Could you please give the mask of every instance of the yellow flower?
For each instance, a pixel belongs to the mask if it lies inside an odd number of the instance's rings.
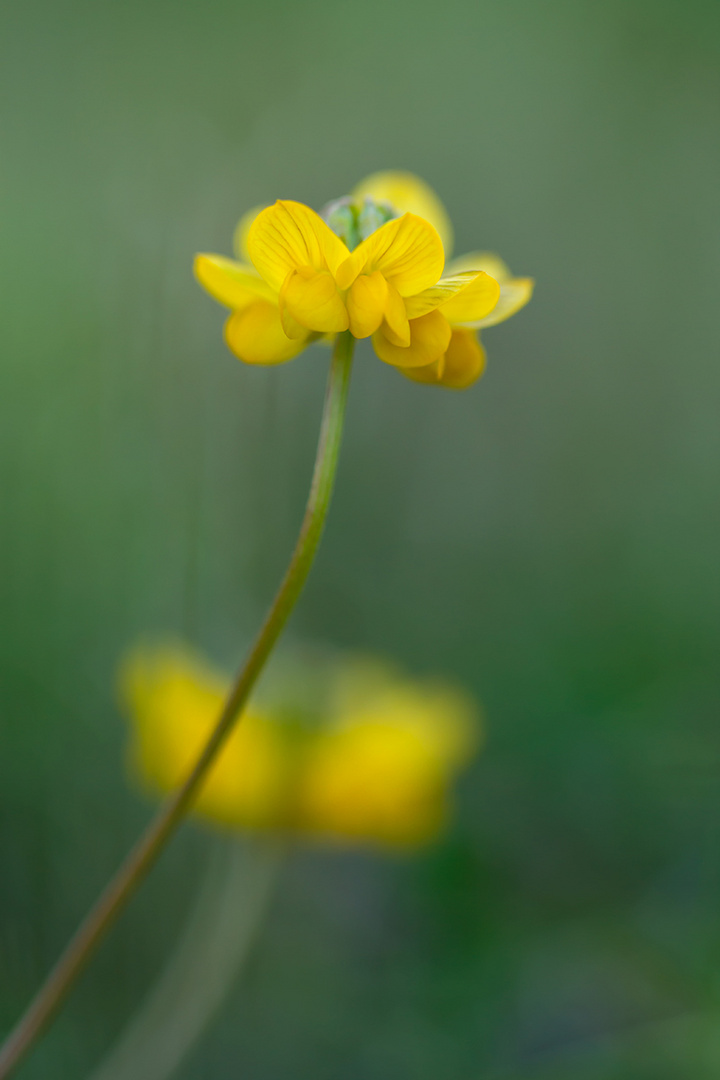
[[[452,229],[443,206],[429,187],[410,174],[386,172],[367,177],[348,197],[327,205],[323,217],[301,203],[285,200],[247,214],[236,230],[236,250],[241,262],[214,255],[197,255],[194,269],[202,286],[232,311],[224,332],[231,351],[248,363],[272,364],[289,360],[314,340],[348,330],[357,338],[371,337],[378,357],[417,380],[463,389],[477,378],[485,362],[476,332],[478,326],[491,325],[497,309],[502,321],[529,300],[533,284],[527,279],[511,280],[503,263],[489,255],[483,265],[473,265],[465,259],[442,270],[452,242]],[[503,282],[494,276],[493,269],[506,274]]]
[[[433,683],[408,680],[381,662],[358,657],[312,663],[307,658],[265,695],[265,703],[250,705],[209,774],[195,803],[195,811],[209,820],[230,827],[285,830],[335,842],[411,846],[433,839],[448,820],[450,782],[477,746],[479,729],[476,706],[462,691]],[[203,659],[180,645],[135,650],[121,666],[121,692],[132,722],[131,767],[153,791],[171,791],[184,780],[217,719],[229,682]]]

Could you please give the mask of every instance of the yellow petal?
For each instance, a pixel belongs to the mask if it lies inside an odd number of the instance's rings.
[[[381,272],[377,271],[371,275],[360,275],[353,284],[347,296],[347,306],[350,322],[350,330],[355,338],[366,338],[378,329],[383,319],[387,298],[388,286]]]
[[[439,832],[447,817],[446,789],[450,779],[447,769],[422,734],[411,727],[388,724],[381,718],[364,718],[319,736],[298,779],[297,792],[298,823],[302,830],[343,840],[400,846],[412,846],[431,840]]]
[[[501,287],[495,279],[484,272],[480,271],[472,280],[441,305],[441,311],[452,325],[469,323],[484,318],[492,312],[498,303]]]
[[[348,255],[347,247],[315,212],[301,203],[279,200],[273,205],[260,212],[249,229],[247,244],[252,261],[262,276],[278,293],[290,271],[309,266],[316,271],[328,270],[333,274]]]
[[[392,285],[388,285],[386,303],[382,331],[391,344],[404,348],[410,345],[411,338],[409,321],[406,311],[406,303],[397,291]]]
[[[318,272],[309,267],[302,267],[289,273],[282,287],[280,295],[280,310],[285,311],[299,324],[309,330],[321,333],[335,333],[348,329],[349,322],[347,310],[339,294],[333,277],[327,270]]]
[[[493,311],[483,317],[469,320],[476,328],[493,326],[509,318],[527,304],[533,294],[534,282],[531,278],[513,278],[509,269],[499,256],[488,252],[475,252],[461,257],[453,261],[447,268],[448,273],[456,273],[473,269],[485,271],[499,282],[501,287],[499,300]]]
[[[440,385],[453,389],[465,389],[474,383],[482,374],[485,368],[486,358],[485,351],[479,340],[477,333],[471,330],[459,329],[453,329],[452,337],[444,358],[445,362]]]
[[[423,181],[409,172],[397,171],[383,171],[371,175],[360,182],[351,194],[354,200],[361,202],[367,195],[376,201],[390,203],[399,214],[410,212],[428,220],[437,230],[441,238],[446,254],[451,252],[453,241],[452,227],[445,208],[433,190]]]
[[[252,364],[274,364],[286,361],[298,354],[308,343],[309,334],[304,339],[292,340],[285,333],[281,322],[278,304],[265,301],[258,301],[241,311],[233,313],[225,325],[225,339],[229,348],[244,362]]]
[[[415,382],[429,385],[440,386],[445,364],[445,360],[444,355],[432,363],[423,367],[407,368],[397,369],[405,376]]]
[[[411,342],[405,349],[392,343],[381,328],[373,337],[373,345],[379,358],[388,363],[402,368],[426,366],[440,358],[446,352],[451,336],[451,327],[442,314],[436,310],[410,322]]]
[[[500,293],[500,287],[496,280],[482,271],[468,271],[449,275],[444,275],[437,284],[406,300],[407,316],[412,319],[439,307],[451,323],[466,322],[483,317],[494,309]]]
[[[234,231],[233,238],[233,250],[237,258],[244,262],[252,262],[248,247],[247,242],[250,229],[254,221],[261,211],[265,208],[266,204],[262,204],[252,208],[244,213],[240,219]]]
[[[132,765],[150,788],[167,792],[183,782],[217,722],[230,682],[210,667],[202,657],[179,645],[137,650],[126,659],[121,672],[121,692],[133,722]],[[272,717],[250,705],[243,715],[243,723],[233,731],[206,777],[192,810],[223,825],[272,826],[285,814],[286,756]]]
[[[290,313],[284,301],[284,295],[281,289],[279,305],[280,316],[282,327],[287,337],[296,340],[306,339],[308,335],[308,329],[297,321]]]
[[[383,225],[357,247],[341,266],[336,276],[340,288],[348,288],[360,273],[371,274],[378,269],[403,297],[420,292],[436,282],[441,275],[444,263],[444,254],[441,240],[435,228],[426,220],[408,213]]]
[[[471,324],[477,328],[493,326],[509,318],[527,304],[532,296],[534,285],[533,279],[527,278],[514,278],[500,284],[500,296],[497,304],[490,314]]]
[[[475,382],[483,372],[485,367],[485,352],[474,330],[454,329],[449,346],[443,357],[434,363],[422,368],[406,368],[401,373],[414,381],[458,390],[467,388]]]
[[[431,838],[443,823],[447,809],[446,794],[458,769],[468,761],[480,741],[479,716],[474,702],[463,694],[437,684],[405,682],[376,662],[356,659],[338,669],[331,706],[335,722],[322,729],[307,753],[298,779],[297,802],[300,828],[347,840],[400,844],[420,843]]]
[[[195,257],[194,266],[195,275],[200,284],[217,300],[226,306],[239,311],[261,297],[272,301],[275,295],[272,290],[252,266],[245,266],[221,256],[205,254],[200,254]]]

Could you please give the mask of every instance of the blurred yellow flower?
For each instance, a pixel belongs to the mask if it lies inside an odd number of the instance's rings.
[[[365,658],[345,657],[313,664],[307,657],[266,695],[264,703],[250,705],[211,770],[193,809],[207,819],[230,827],[285,830],[336,842],[410,847],[433,839],[447,822],[451,781],[477,748],[480,732],[477,707],[465,693],[442,684],[407,679],[385,664]],[[120,682],[123,701],[132,721],[131,768],[152,791],[169,791],[183,782],[216,720],[230,682],[199,656],[179,645],[135,650],[122,665]]]
[[[315,339],[349,330],[355,338],[371,337],[378,357],[415,380],[456,388],[468,387],[481,373],[485,358],[475,330],[509,317],[530,298],[533,283],[528,279],[511,279],[505,265],[493,256],[481,255],[482,265],[467,258],[444,267],[452,242],[452,228],[440,200],[425,183],[408,173],[384,172],[368,177],[347,197],[328,205],[321,216],[301,203],[285,200],[250,212],[241,221],[234,238],[239,262],[215,255],[197,255],[195,262],[196,277],[209,293],[232,310],[224,331],[229,348],[247,363],[271,364],[289,360]]]

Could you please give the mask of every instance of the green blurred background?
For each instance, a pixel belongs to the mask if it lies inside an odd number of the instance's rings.
[[[194,251],[230,252],[231,229],[245,208],[283,196],[320,206],[378,168],[407,168],[428,179],[448,205],[461,251],[488,247],[537,281],[536,299],[518,318],[484,335],[490,363],[482,383],[462,396],[413,385],[359,346],[337,495],[322,551],[290,635],[386,653],[412,672],[446,674],[470,686],[487,709],[488,745],[460,786],[456,822],[442,842],[412,858],[297,850],[289,859],[263,932],[218,1019],[177,1074],[184,1080],[335,1078],[350,1080],[708,1079],[720,1076],[720,587],[718,289],[720,139],[720,6],[712,0],[445,0],[265,2],[7,2],[0,8],[0,467],[1,485],[0,1024],[8,1028],[152,810],[123,777],[124,722],[113,697],[117,656],[140,635],[169,633],[190,639],[224,664],[235,664],[256,628],[295,538],[313,457],[328,354],[319,346],[280,369],[243,368],[221,344],[222,312],[192,281]],[[191,824],[174,843],[20,1076],[66,1080],[89,1076],[161,966],[182,924],[212,846],[208,833]]]

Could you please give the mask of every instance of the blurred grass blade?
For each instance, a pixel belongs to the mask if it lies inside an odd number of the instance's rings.
[[[227,995],[255,940],[263,918],[282,859],[279,845],[266,842],[241,843],[222,843],[215,851],[196,903],[175,950],[141,1008],[131,1020],[115,1046],[92,1075],[91,1080],[164,1080],[172,1075],[203,1033]]]

